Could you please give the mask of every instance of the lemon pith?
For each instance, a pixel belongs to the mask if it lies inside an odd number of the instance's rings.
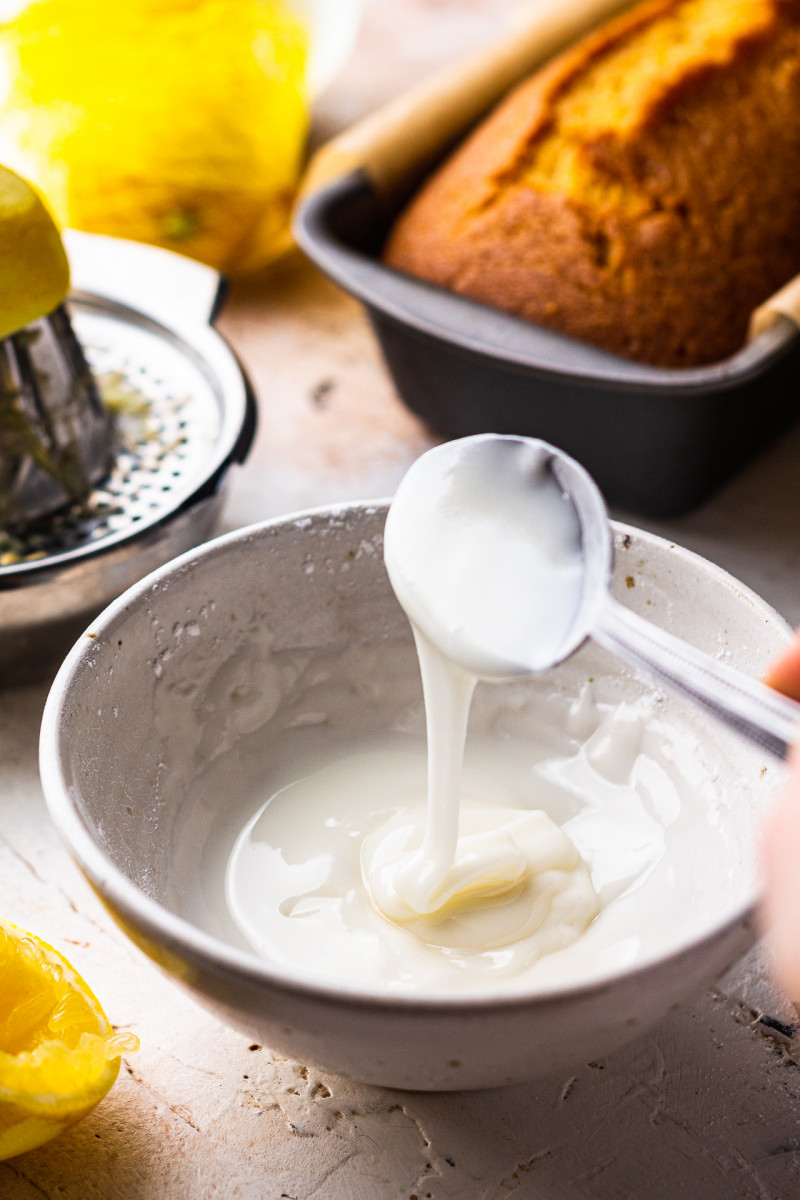
[[[0,26],[0,68],[5,67],[8,83],[0,107],[0,157],[39,185],[62,225],[159,245],[185,253],[228,273],[253,269],[284,249],[288,238],[288,218],[307,128],[305,81],[308,31],[280,0],[121,0],[102,9],[84,0],[30,0],[16,17]]]
[[[67,960],[44,941],[0,918],[0,1160],[20,1154],[52,1138],[87,1114],[109,1090],[118,1075],[121,1053],[138,1049],[138,1040],[132,1034],[115,1034],[97,999]]]

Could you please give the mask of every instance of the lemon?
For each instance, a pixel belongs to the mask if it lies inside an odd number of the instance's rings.
[[[85,1115],[103,1098],[117,1077],[121,1053],[138,1049],[138,1039],[130,1034],[115,1034],[95,996],[67,960],[43,941],[0,918],[0,1161],[25,1152],[51,1139]]]
[[[4,338],[57,307],[65,299],[69,285],[69,267],[59,232],[49,212],[33,188],[24,180],[6,168],[0,166],[0,338]]]
[[[156,244],[192,256],[230,275],[253,270],[283,251],[290,242],[289,215],[308,128],[305,81],[308,38],[306,28],[281,0],[121,0],[102,5],[93,0],[29,0],[14,17],[0,25],[0,78],[5,70],[5,93],[0,96],[0,158],[38,185],[63,226]]]

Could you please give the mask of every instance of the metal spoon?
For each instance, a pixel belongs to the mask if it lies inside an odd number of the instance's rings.
[[[423,481],[429,495],[449,487],[461,471],[462,479],[494,472],[507,489],[509,472],[516,473],[526,489],[553,488],[553,479],[575,518],[575,543],[580,549],[581,571],[578,602],[572,619],[556,644],[549,644],[550,661],[543,663],[541,657],[508,661],[508,644],[502,622],[481,624],[482,662],[498,664],[498,669],[478,673],[499,678],[515,674],[535,674],[568,658],[590,637],[623,659],[647,670],[773,755],[784,759],[798,734],[800,704],[684,642],[615,601],[609,592],[613,565],[613,539],[605,502],[594,480],[578,463],[558,449],[538,439],[497,435],[479,435],[438,446],[418,460],[401,484],[395,504],[420,501],[419,483]],[[446,554],[448,513],[446,504],[430,517]],[[474,661],[460,663],[468,670],[475,670]]]

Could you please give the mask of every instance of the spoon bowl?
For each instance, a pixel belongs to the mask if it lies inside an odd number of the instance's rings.
[[[545,442],[530,438],[484,434],[441,444],[420,457],[407,472],[390,507],[385,533],[384,554],[391,583],[416,632],[441,648],[449,659],[479,678],[499,680],[543,672],[571,655],[589,636],[610,581],[613,563],[611,532],[603,500],[593,480],[579,464]]]

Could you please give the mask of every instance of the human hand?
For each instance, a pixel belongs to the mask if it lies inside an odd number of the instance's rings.
[[[795,745],[788,762],[788,774],[766,826],[762,843],[762,860],[765,883],[762,910],[762,923],[767,935],[778,980],[793,1000],[800,1001],[800,745]],[[772,687],[800,702],[800,630],[794,642],[771,667],[765,680]]]

